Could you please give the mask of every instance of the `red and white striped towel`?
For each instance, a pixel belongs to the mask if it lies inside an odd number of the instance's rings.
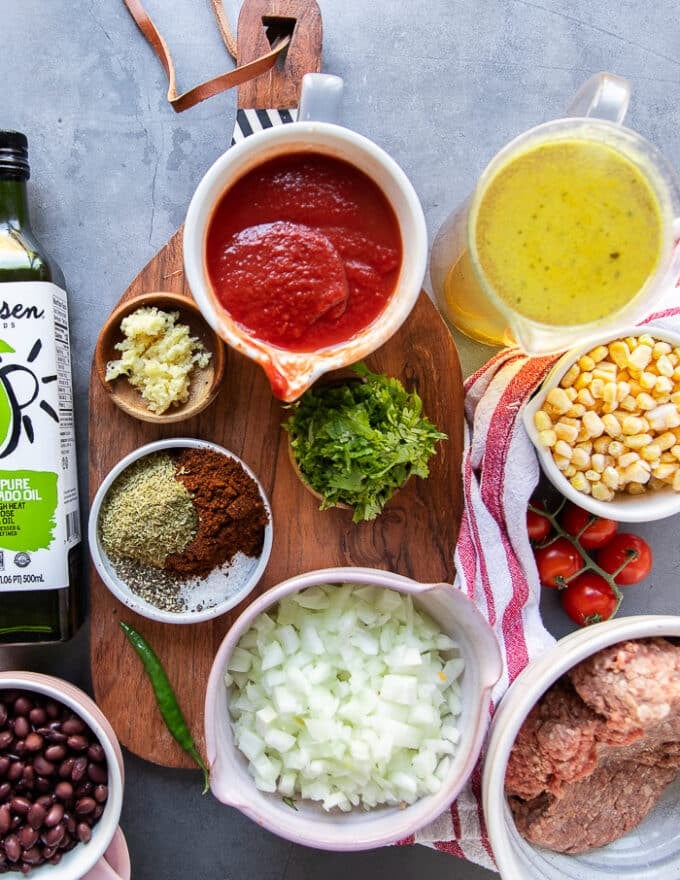
[[[539,608],[540,586],[526,527],[526,506],[539,480],[539,464],[520,417],[522,408],[559,356],[527,358],[517,347],[501,351],[465,382],[465,441],[462,469],[464,500],[464,513],[454,558],[457,572],[456,585],[473,599],[492,626],[501,645],[505,669],[492,694],[491,713],[509,685],[527,664],[555,642],[542,623]],[[482,813],[481,796],[482,756],[469,782],[449,810],[410,840],[454,854],[495,871],[495,867]],[[680,331],[680,314],[678,288],[671,286],[659,309],[644,322]]]

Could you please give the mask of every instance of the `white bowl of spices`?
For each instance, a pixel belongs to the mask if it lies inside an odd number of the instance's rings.
[[[257,477],[239,457],[217,444],[195,439],[178,438],[149,443],[123,458],[105,477],[92,502],[88,527],[90,551],[95,568],[105,585],[122,603],[144,617],[168,623],[195,623],[220,616],[242,601],[258,583],[268,562],[272,544],[272,518],[269,502]]]

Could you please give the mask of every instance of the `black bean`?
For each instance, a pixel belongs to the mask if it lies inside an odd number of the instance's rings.
[[[25,766],[23,762],[19,760],[15,760],[10,766],[7,772],[7,779],[12,782],[16,782],[23,774],[24,768]]]
[[[37,776],[35,782],[35,789],[38,793],[43,794],[50,792],[52,790],[53,782],[49,779],[45,777]]]
[[[92,783],[87,781],[78,785],[75,790],[75,794],[76,798],[82,797],[89,796],[93,793],[94,787]]]
[[[47,720],[47,713],[43,707],[36,707],[29,712],[29,719],[31,723],[34,727],[38,727],[45,724]]]
[[[24,849],[29,849],[35,845],[39,839],[39,831],[30,827],[30,825],[23,825],[18,834],[19,841]]]
[[[20,815],[26,816],[31,806],[31,802],[25,797],[15,796],[10,800],[10,807],[13,812]]]
[[[54,793],[59,800],[63,801],[67,801],[73,796],[74,790],[72,784],[66,780],[62,780],[54,787]]]
[[[29,720],[21,714],[20,716],[15,719],[14,726],[14,733],[17,738],[24,739],[28,735],[31,729]]]
[[[15,716],[27,716],[34,706],[32,701],[26,696],[18,696],[13,705],[13,712]]]
[[[71,778],[73,782],[78,783],[85,777],[88,763],[87,758],[83,757],[78,757],[74,762],[71,774]]]
[[[87,775],[91,781],[97,784],[102,784],[106,783],[108,778],[107,769],[99,763],[89,763],[87,769]]]
[[[0,836],[6,834],[9,830],[11,826],[11,813],[9,804],[3,804],[0,808]]]
[[[42,827],[47,811],[44,806],[39,803],[34,803],[29,810],[27,817],[27,821],[31,828],[38,830]]]
[[[0,750],[7,750],[14,741],[14,734],[9,730],[5,729],[5,730],[0,731]]]
[[[66,779],[71,777],[73,770],[75,762],[75,758],[71,757],[68,757],[61,763],[58,769],[58,775],[62,778]]]
[[[23,787],[30,789],[34,787],[36,776],[36,771],[34,767],[30,764],[26,764],[23,769],[21,781],[22,781]]]
[[[43,831],[40,838],[47,847],[59,846],[66,834],[66,827],[61,823],[58,824]]]
[[[100,818],[104,811],[105,807],[103,803],[98,803],[93,812],[89,818],[91,818],[93,823]]]
[[[82,797],[77,800],[75,806],[75,813],[79,816],[85,816],[93,812],[97,805],[96,801],[90,797]]]
[[[47,812],[54,801],[54,797],[48,793],[37,798],[35,802],[40,805],[44,807]]]
[[[43,745],[43,737],[35,731],[30,731],[25,738],[25,749],[29,752],[39,752]]]
[[[0,784],[0,803],[4,801],[11,795],[12,791],[12,786],[9,782],[5,782]]]
[[[89,842],[92,836],[92,830],[90,826],[85,822],[80,822],[77,827],[76,832],[78,838],[81,842],[85,843]]]
[[[48,700],[45,705],[45,709],[46,713],[49,718],[54,719],[58,718],[61,713],[61,707],[57,702],[52,700]]]
[[[64,813],[64,806],[56,801],[49,809],[44,820],[44,825],[49,828],[56,826],[62,820]]]
[[[10,758],[5,755],[0,756],[0,778],[4,778],[9,767],[10,763]]]
[[[66,827],[67,831],[71,834],[75,834],[77,825],[75,817],[69,812],[64,814],[63,821]]]
[[[60,762],[67,756],[67,748],[62,744],[54,744],[48,746],[44,751],[44,755],[47,760],[51,762]]]
[[[100,764],[105,762],[106,758],[104,750],[100,743],[95,743],[90,745],[87,751],[87,755],[90,760]]]
[[[43,776],[51,776],[55,771],[55,764],[49,761],[41,754],[38,754],[33,761],[33,767],[36,773]]]
[[[86,730],[86,726],[82,720],[75,716],[73,716],[62,723],[61,728],[62,732],[68,736],[75,734],[81,734]]]
[[[40,849],[34,846],[23,850],[22,857],[22,861],[29,867],[40,864],[43,860],[43,855]]]
[[[86,751],[89,745],[87,738],[80,734],[69,735],[67,742],[68,746],[72,751],[79,752]]]
[[[15,863],[20,859],[22,850],[17,835],[11,834],[6,836],[4,842],[4,847],[7,858],[10,862]]]
[[[105,785],[97,785],[94,790],[93,795],[95,799],[98,803],[103,803],[107,801],[108,795],[108,787]]]

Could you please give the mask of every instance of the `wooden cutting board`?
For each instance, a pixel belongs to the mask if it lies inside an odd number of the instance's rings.
[[[288,458],[287,437],[280,425],[287,412],[273,395],[261,369],[235,351],[227,349],[225,376],[218,398],[206,411],[183,423],[161,426],[139,421],[123,413],[111,401],[91,367],[89,403],[89,501],[111,468],[126,454],[149,441],[172,437],[195,437],[215,441],[241,456],[259,477],[271,501],[274,539],[270,562],[258,587],[241,605],[217,620],[195,625],[167,625],[140,618],[120,604],[102,583],[92,565],[90,571],[91,666],[95,697],[125,747],[143,758],[170,767],[194,767],[166,730],[141,664],[117,625],[123,618],[146,636],[167,670],[199,748],[203,750],[203,704],[208,675],[218,646],[240,611],[258,594],[289,576],[313,569],[339,565],[360,565],[395,571],[424,582],[453,582],[453,552],[462,514],[461,480],[463,393],[460,363],[451,334],[424,291],[399,333],[365,361],[372,370],[400,377],[407,388],[417,390],[423,399],[425,413],[450,439],[441,442],[428,480],[412,479],[388,504],[382,515],[372,523],[352,524],[350,510],[318,511],[318,503],[297,479]],[[290,76],[298,83],[302,73],[320,68],[320,20],[315,4],[303,0],[304,14],[314,33],[302,39],[303,52],[292,43],[287,57],[294,60],[294,70],[281,80],[281,71],[268,73],[268,84],[239,97],[239,106],[278,107],[295,105],[300,90],[291,93]],[[182,238],[180,229],[133,281],[120,300],[151,291],[168,291],[190,296],[182,268]],[[255,25],[259,27],[265,5],[275,17],[302,13],[299,0],[256,0],[245,9],[257,8]],[[250,39],[252,53],[262,54],[257,40]],[[239,21],[239,46],[242,45],[243,13]],[[285,84],[287,101],[278,101]]]

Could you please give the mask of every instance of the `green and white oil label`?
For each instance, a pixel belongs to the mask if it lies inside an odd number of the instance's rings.
[[[65,292],[53,284],[42,281],[0,284],[0,591],[64,588],[69,583],[68,552],[80,539],[79,511],[67,303]]]

